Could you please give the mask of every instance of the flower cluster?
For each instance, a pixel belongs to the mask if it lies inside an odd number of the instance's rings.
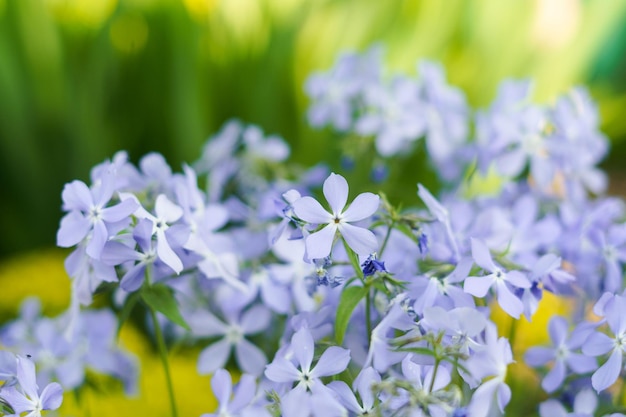
[[[577,88],[548,107],[529,102],[529,82],[504,82],[492,107],[472,114],[461,91],[446,84],[442,68],[428,61],[419,63],[420,80],[398,75],[384,79],[379,48],[362,55],[343,55],[332,70],[311,76],[305,87],[312,100],[309,117],[314,128],[328,125],[345,134],[347,143],[374,144],[372,151],[389,162],[424,137],[427,156],[441,175],[445,192],[435,195],[420,183],[406,195],[421,199],[422,205],[401,209],[380,193],[363,192],[351,199],[347,178],[322,166],[305,169],[288,163],[289,148],[279,136],[265,136],[259,128],[232,121],[208,141],[200,160],[175,173],[160,154],[148,154],[134,166],[123,151],[93,169],[90,184],[74,180],[62,190],[64,214],[57,236],[58,246],[75,248],[65,261],[73,290],[71,308],[58,319],[43,318],[27,303],[20,318],[2,329],[0,342],[20,354],[30,352],[41,364],[41,381],[59,381],[67,391],[84,385],[86,367],[119,378],[131,392],[137,371],[133,358],[113,345],[115,331],[134,313],[165,352],[165,337],[200,347],[196,371],[210,375],[218,409],[204,416],[332,417],[361,415],[485,417],[502,414],[514,395],[525,395],[512,389],[508,366],[516,360],[534,368],[542,380],[543,402],[535,405],[541,416],[619,414],[624,397],[617,391],[626,353],[626,293],[623,269],[626,258],[626,233],[624,204],[603,194],[607,181],[597,165],[607,150],[605,137],[598,131],[596,110],[585,91]],[[553,316],[548,326],[552,346],[535,346],[516,358],[512,334],[505,338],[490,314],[497,305],[514,321],[533,318],[546,292],[572,301],[571,317]],[[16,395],[23,392],[39,409],[58,407],[58,384],[46,389],[40,398],[17,369],[22,391],[3,387],[0,396],[19,414]],[[499,193],[484,193],[459,179],[490,175],[498,177]],[[109,305],[118,312],[118,323],[110,310],[84,310],[100,292],[110,292]],[[172,415],[176,416],[176,402],[171,397]]]

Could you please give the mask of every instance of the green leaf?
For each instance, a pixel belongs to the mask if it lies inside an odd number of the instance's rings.
[[[180,313],[177,302],[171,289],[165,285],[159,284],[142,287],[141,294],[143,300],[148,306],[148,307],[165,315],[168,319],[186,329],[191,330],[189,326],[185,321]]]
[[[335,337],[338,344],[341,345],[351,316],[354,310],[361,300],[366,296],[367,290],[365,287],[359,286],[351,286],[343,289],[337,310],[335,326]]]

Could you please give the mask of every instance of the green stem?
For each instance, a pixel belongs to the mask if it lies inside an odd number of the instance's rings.
[[[379,253],[379,257],[382,257],[382,255],[387,245],[388,241],[390,237],[391,231],[392,231],[395,224],[395,220],[393,220],[389,226],[384,239]]]
[[[517,324],[518,320],[512,317],[511,318],[511,323],[509,331],[509,337],[508,337],[511,350],[514,355],[516,354],[515,347],[515,339],[517,331]]]
[[[163,336],[160,325],[157,318],[155,310],[150,307],[148,307],[153,321],[156,339],[159,352],[164,370],[170,402],[171,412],[171,417],[176,417],[178,416],[176,403],[167,355],[168,355],[167,348]]]
[[[440,359],[437,358],[435,361],[433,373],[428,392],[431,393],[432,393],[434,386],[438,370],[439,365],[440,363]]]
[[[625,399],[626,393],[626,380],[622,379],[622,383],[618,394],[614,398],[614,405],[618,406],[619,407],[623,407]]]
[[[368,337],[368,341],[371,337],[372,333],[371,310],[371,290],[368,286],[367,288],[366,301],[365,309],[366,325]]]

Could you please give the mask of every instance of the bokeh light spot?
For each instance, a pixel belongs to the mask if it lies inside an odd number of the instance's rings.
[[[81,0],[46,0],[47,5],[54,15],[56,19],[60,22],[77,27],[85,27],[91,29],[97,29],[103,25],[109,18],[117,6],[118,0],[91,0],[87,1]]]
[[[184,0],[184,4],[190,15],[195,19],[199,21],[205,20],[212,12],[216,7],[218,0]]]
[[[147,42],[149,35],[149,28],[144,18],[140,15],[134,15],[128,14],[117,17],[112,23],[110,29],[110,38],[113,45],[117,50],[123,53],[130,54],[136,53],[143,49]]]

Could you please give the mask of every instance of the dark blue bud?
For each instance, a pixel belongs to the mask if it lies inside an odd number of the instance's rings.
[[[370,255],[365,262],[361,265],[364,276],[369,276],[373,275],[378,271],[383,272],[387,272],[385,267],[384,262],[379,261],[372,255]]]

